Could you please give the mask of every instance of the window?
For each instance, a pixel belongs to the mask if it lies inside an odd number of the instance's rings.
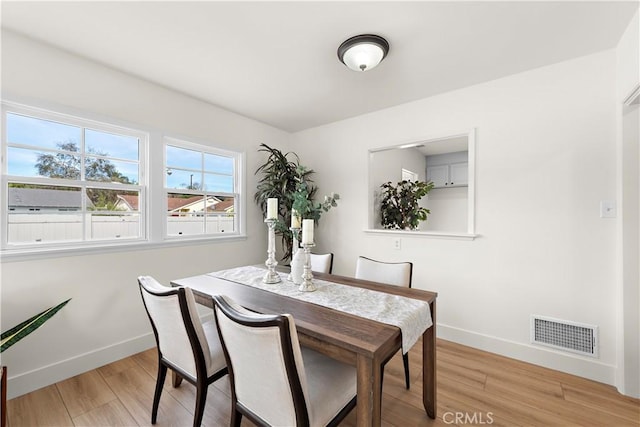
[[[201,144],[167,137],[160,131],[148,131],[131,123],[97,121],[89,114],[51,111],[2,100],[0,206],[0,244],[3,257],[37,256],[53,250],[66,252],[119,250],[124,246],[182,245],[185,240],[224,240],[242,238],[245,227],[244,210],[244,153],[211,147],[207,142]]]
[[[179,238],[185,236],[204,236],[237,233],[239,229],[238,216],[239,198],[240,194],[238,176],[240,153],[221,150],[206,146],[167,138],[165,145],[166,236],[170,238]]]
[[[147,134],[138,131],[55,113],[7,104],[3,106],[3,138],[5,158],[2,184],[4,193],[2,214],[3,248],[27,247],[35,245],[55,246],[145,239],[145,219],[144,152],[147,142]]]

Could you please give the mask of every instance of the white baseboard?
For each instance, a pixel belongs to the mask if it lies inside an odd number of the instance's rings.
[[[581,356],[570,353],[566,353],[548,348],[515,342],[437,323],[437,337],[493,353],[578,376],[611,385],[615,385],[615,366],[605,364],[595,359]]]
[[[7,387],[7,398],[11,399],[55,383],[113,362],[156,346],[153,333],[147,334],[89,352],[27,372],[13,376],[8,370]]]

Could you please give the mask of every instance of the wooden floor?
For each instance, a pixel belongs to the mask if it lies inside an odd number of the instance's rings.
[[[412,383],[410,391],[405,390],[402,360],[397,354],[385,369],[382,417],[384,426],[441,426],[484,425],[509,426],[640,426],[640,401],[620,395],[613,387],[445,341],[438,340],[438,419],[432,420],[427,417],[422,406],[422,384],[419,364],[421,345],[415,345],[410,354]],[[156,350],[152,349],[8,401],[8,427],[67,426],[150,426],[150,413],[156,373]],[[194,387],[185,382],[178,388],[172,388],[167,379],[161,401],[157,426],[191,426],[194,403]],[[229,425],[229,381],[224,377],[210,387],[203,425],[213,427]],[[355,411],[341,425],[355,426]],[[243,419],[243,426],[252,424]]]

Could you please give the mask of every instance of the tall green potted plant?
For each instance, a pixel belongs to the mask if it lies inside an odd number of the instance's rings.
[[[268,154],[267,161],[256,169],[256,174],[262,174],[262,178],[259,180],[254,199],[264,214],[266,211],[267,201],[270,197],[279,199],[278,208],[278,221],[274,232],[281,237],[282,244],[284,251],[283,260],[289,259],[292,255],[292,235],[289,229],[291,222],[291,210],[295,209],[301,218],[312,219],[317,223],[322,213],[337,205],[338,195],[334,193],[325,197],[324,202],[315,202],[314,198],[317,192],[317,188],[310,177],[316,172],[300,164],[299,156],[292,152],[283,153],[279,150],[260,143],[259,152],[264,152]]]
[[[430,210],[420,206],[419,202],[434,186],[433,182],[411,181],[403,180],[394,185],[390,181],[381,185],[382,190],[381,199],[381,223],[384,229],[414,230],[418,228],[419,222],[426,220]]]

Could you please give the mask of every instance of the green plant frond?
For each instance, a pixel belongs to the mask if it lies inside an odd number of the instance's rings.
[[[300,164],[299,156],[293,152],[284,153],[265,144],[260,144],[258,151],[268,154],[265,163],[259,166],[256,171],[256,175],[261,174],[257,184],[254,199],[264,215],[266,211],[267,199],[276,197],[279,201],[278,206],[278,222],[274,230],[282,239],[285,260],[291,256],[292,250],[292,234],[289,228],[291,216],[291,209],[295,209],[304,219],[314,219],[317,224],[322,213],[337,205],[336,201],[340,197],[333,194],[321,204],[314,201],[317,189],[311,178],[315,171]]]
[[[3,333],[0,338],[0,353],[4,351],[37,329],[53,316],[68,303],[71,299],[65,301],[40,313],[21,323]]]

